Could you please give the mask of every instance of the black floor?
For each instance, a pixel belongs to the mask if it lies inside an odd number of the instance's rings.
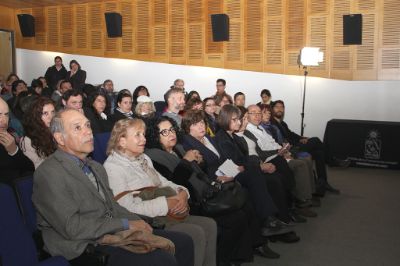
[[[328,194],[324,197],[320,208],[314,208],[318,213],[318,218],[308,218],[308,223],[298,225],[295,230],[301,238],[300,242],[294,244],[270,243],[270,247],[281,255],[280,259],[274,260],[255,257],[254,262],[245,265],[283,265],[288,266],[319,265],[323,266],[338,265],[352,265],[373,266],[377,265],[396,266],[400,265],[400,171],[359,168],[329,168],[329,176],[331,184],[341,190],[341,195]]]

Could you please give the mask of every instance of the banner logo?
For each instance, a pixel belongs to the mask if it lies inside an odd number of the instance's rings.
[[[368,135],[365,140],[365,144],[364,157],[368,159],[380,159],[381,153],[381,141],[379,132],[377,130],[373,130],[368,133]]]

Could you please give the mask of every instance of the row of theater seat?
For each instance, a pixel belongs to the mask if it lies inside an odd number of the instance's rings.
[[[56,256],[52,257],[43,250],[43,242],[39,231],[36,224],[36,213],[32,202],[33,180],[33,176],[28,176],[15,180],[14,187],[0,183],[0,211],[1,215],[0,222],[0,266],[66,266],[70,264],[63,256]],[[83,265],[71,265],[74,266],[105,266],[107,262],[107,258],[106,254],[91,254],[87,253],[87,258]]]

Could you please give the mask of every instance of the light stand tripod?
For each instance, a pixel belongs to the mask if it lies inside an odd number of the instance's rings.
[[[302,106],[301,119],[301,135],[303,138],[304,134],[304,127],[305,129],[304,118],[305,101],[306,93],[306,82],[308,73],[307,68],[307,66],[303,66],[304,74],[304,79],[303,96]]]

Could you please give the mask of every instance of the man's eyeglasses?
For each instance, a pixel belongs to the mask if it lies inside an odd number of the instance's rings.
[[[262,115],[261,111],[260,113],[247,113],[250,115],[261,116]]]
[[[170,133],[174,133],[175,135],[176,131],[174,127],[169,128],[171,129],[164,129],[159,132],[162,136],[166,137],[169,136]]]

